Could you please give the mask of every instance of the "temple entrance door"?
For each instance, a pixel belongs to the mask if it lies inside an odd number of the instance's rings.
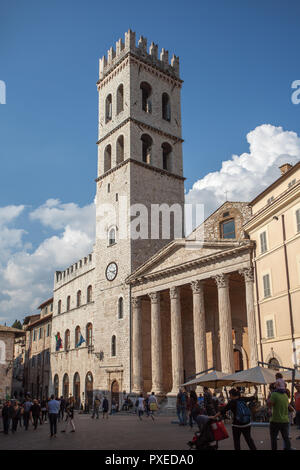
[[[90,409],[92,408],[93,404],[93,376],[91,372],[88,372],[86,376],[85,385],[85,398],[88,403]]]
[[[78,373],[75,373],[74,378],[73,388],[74,392],[75,406],[76,409],[80,409],[81,402],[80,397],[80,378]]]
[[[117,380],[115,380],[112,382],[111,389],[111,399],[115,401],[116,405],[118,405],[118,409],[119,407],[119,385]]]
[[[235,372],[238,372],[244,370],[243,365],[243,359],[242,354],[239,350],[235,349],[234,350],[234,364]]]

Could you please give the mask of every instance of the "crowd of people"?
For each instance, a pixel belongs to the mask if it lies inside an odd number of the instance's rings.
[[[3,431],[6,436],[11,431],[13,435],[19,428],[28,431],[30,424],[32,425],[34,431],[37,431],[38,425],[42,425],[49,422],[50,426],[50,437],[56,437],[57,431],[57,422],[60,421],[65,424],[64,429],[61,431],[65,433],[69,426],[71,426],[71,431],[75,433],[74,414],[74,407],[75,401],[72,395],[69,399],[59,398],[61,399],[55,398],[53,394],[49,400],[44,397],[40,400],[34,398],[33,400],[28,394],[22,402],[15,400],[7,400],[4,404],[2,411]]]
[[[179,425],[184,426],[197,427],[201,433],[210,424],[219,420],[231,419],[234,450],[240,450],[240,441],[243,436],[250,450],[256,450],[256,446],[251,434],[251,425],[254,420],[255,410],[258,404],[257,387],[255,386],[255,393],[251,396],[245,396],[241,387],[232,388],[226,398],[222,392],[218,394],[214,393],[207,387],[203,387],[203,392],[197,396],[196,391],[187,392],[183,387],[179,391],[176,402],[176,408]],[[61,423],[60,432],[75,432],[74,414],[75,400],[71,395],[67,400],[63,397],[57,398],[53,395],[47,400],[44,396],[41,400],[32,399],[28,394],[22,402],[6,400],[2,409],[3,430],[5,435],[10,433],[14,434],[21,428],[28,432],[30,426],[35,432],[39,426],[49,423],[50,427],[50,437],[55,438],[57,434],[57,422]],[[281,433],[284,443],[284,450],[291,450],[290,425],[295,423],[300,431],[300,384],[296,384],[296,392],[292,398],[280,372],[276,376],[276,383],[270,384],[267,402],[269,427],[271,446],[272,450],[277,450],[278,433]],[[132,411],[141,421],[145,415],[155,421],[155,412],[159,410],[159,403],[154,391],[150,394],[140,394],[137,398],[132,400],[129,395],[124,398],[121,411]],[[105,395],[99,397],[95,395],[93,402],[91,419],[99,419],[102,413],[102,419],[107,420],[109,415],[119,412],[118,402],[112,397],[109,414],[109,401]],[[299,435],[296,439],[300,439]]]
[[[257,392],[257,387],[254,385],[255,393],[251,396],[243,396],[243,392],[241,387],[232,388],[229,392],[228,398],[226,401],[222,392],[217,398],[217,393],[213,393],[206,387],[202,388],[204,393],[197,396],[195,391],[187,392],[184,388],[180,389],[177,398],[176,406],[179,425],[182,426],[188,425],[192,428],[194,424],[198,427],[200,432],[204,432],[206,426],[220,419],[230,418],[232,423],[232,432],[234,447],[235,450],[240,450],[240,443],[242,434],[250,450],[256,450],[256,446],[251,435],[251,423],[253,420],[253,411],[256,407],[258,403]],[[284,450],[294,450],[291,446],[290,426],[295,423],[300,431],[300,385],[296,385],[296,391],[292,400],[290,392],[280,373],[276,373],[276,382],[269,385],[269,394],[267,400],[270,439],[272,450],[277,450],[278,435],[281,434],[284,444]],[[300,439],[299,435],[296,439]]]

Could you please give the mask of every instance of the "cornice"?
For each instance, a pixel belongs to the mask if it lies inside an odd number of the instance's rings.
[[[128,158],[113,168],[109,170],[95,179],[96,183],[102,180],[116,171],[129,163],[133,163],[137,165],[145,168],[149,170],[154,171],[163,175],[165,175],[185,182],[185,178],[179,175],[174,174],[162,169],[139,161],[131,158]]]
[[[155,132],[160,135],[164,136],[170,139],[174,142],[176,143],[178,142],[182,143],[185,141],[181,138],[173,135],[163,131],[155,127],[138,120],[131,117],[127,117],[126,119],[122,121],[119,125],[115,127],[104,136],[96,142],[97,146],[129,122],[133,122],[135,124],[153,132]]]

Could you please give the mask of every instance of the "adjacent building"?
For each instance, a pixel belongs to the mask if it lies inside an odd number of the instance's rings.
[[[257,332],[259,343],[259,356],[261,361],[275,365],[281,365],[289,367],[300,364],[300,230],[300,162],[293,166],[289,164],[280,166],[281,176],[254,199],[250,204],[252,211],[252,217],[245,223],[244,228],[255,243],[255,249],[253,253],[253,264],[255,271],[255,303]]]
[[[24,322],[24,326],[26,333],[25,358],[24,377],[24,388],[25,394],[29,393],[34,397],[41,398],[49,395],[49,380],[51,375],[50,368],[51,327],[53,308],[53,297],[39,305],[40,314],[26,317]]]
[[[13,373],[15,356],[14,353],[14,348],[15,340],[23,338],[25,334],[23,330],[18,329],[0,325],[0,401],[13,397]]]

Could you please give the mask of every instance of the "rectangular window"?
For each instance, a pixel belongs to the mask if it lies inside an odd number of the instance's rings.
[[[230,219],[221,223],[221,238],[226,239],[228,239],[235,238],[235,223],[234,219]]]
[[[36,341],[37,332],[35,328],[34,330],[33,335],[33,341]]]
[[[267,274],[263,276],[263,284],[264,294],[264,298],[270,297],[271,296],[270,281],[270,276],[271,275]]]
[[[260,235],[260,241],[261,253],[265,253],[267,250],[267,243],[266,232],[262,232]]]
[[[48,324],[47,327],[47,337],[51,336],[50,335],[50,324]]]
[[[296,212],[296,216],[297,228],[297,232],[300,232],[300,210],[299,208]]]
[[[275,334],[274,336],[274,325],[273,320],[267,320],[266,323],[267,334],[267,338],[274,338]]]
[[[42,337],[42,328],[39,328],[39,339],[43,338]]]

